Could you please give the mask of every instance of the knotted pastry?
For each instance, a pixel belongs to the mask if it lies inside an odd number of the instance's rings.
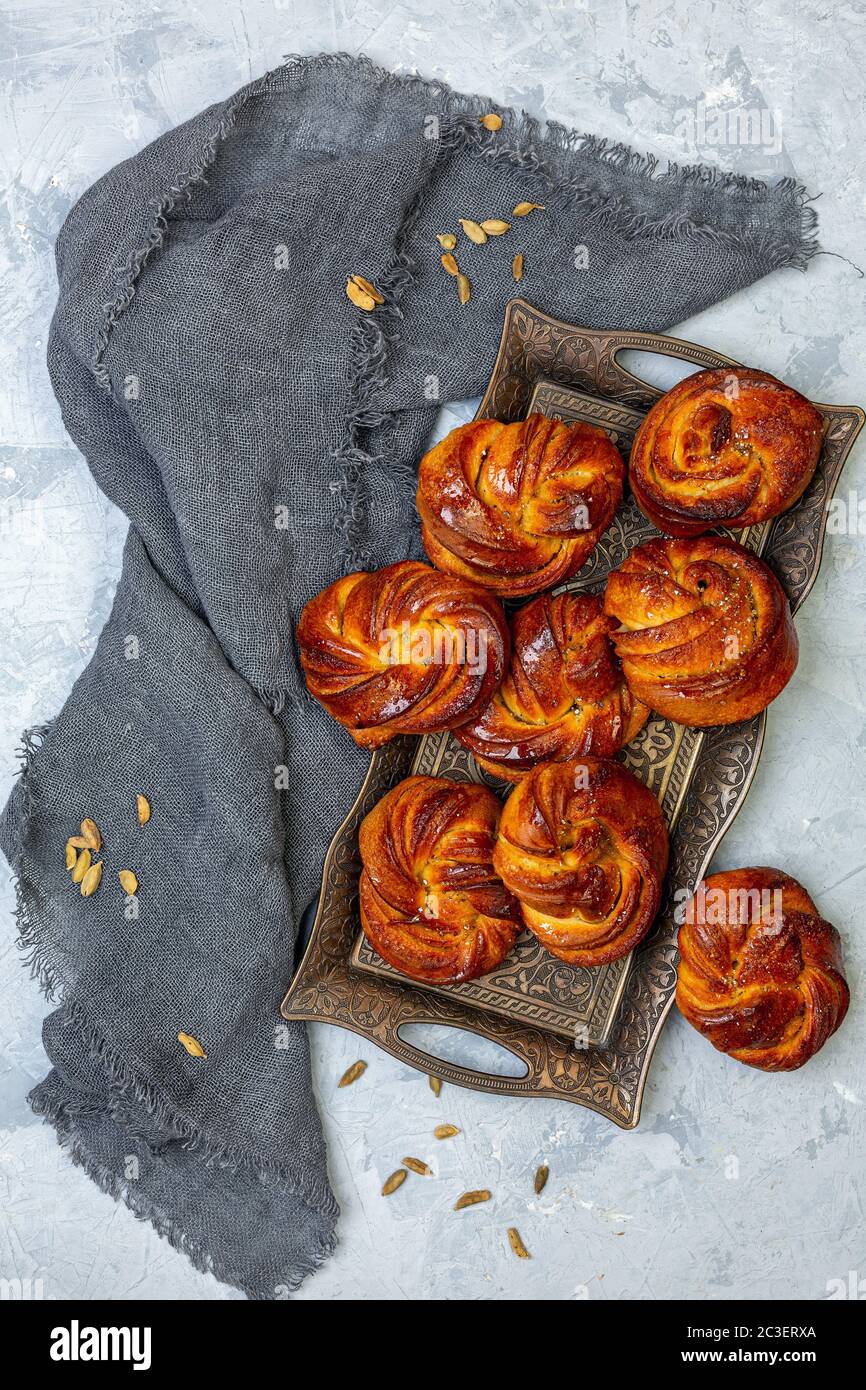
[[[661,530],[678,537],[694,536],[717,526],[741,528],[775,516],[787,510],[799,499],[813,476],[820,455],[823,418],[810,401],[775,378],[755,369],[733,367],[702,371],[688,377],[663,396],[648,413],[635,438],[629,464],[629,484],[641,510]]]
[[[691,726],[726,725],[746,719],[765,708],[784,688],[797,666],[798,644],[788,601],[777,579],[764,562],[732,540],[715,536],[684,540],[655,539],[635,548],[620,567],[609,575],[604,600],[605,611],[620,621],[612,637],[632,694],[662,715]]]
[[[511,781],[519,780],[539,762],[572,758],[589,753],[609,757],[635,736],[646,720],[650,710],[633,697],[624,679],[610,641],[611,619],[604,615],[597,595],[543,594],[517,611],[512,622],[512,654],[508,675],[485,709],[471,721],[455,730],[455,736],[488,772]]]
[[[357,572],[335,582],[304,606],[297,629],[301,660],[310,692],[361,746],[375,748],[399,734],[421,734],[451,728],[473,716],[488,702],[506,670],[510,638],[501,603],[482,587],[447,575],[418,562],[404,561],[371,573]]]
[[[668,858],[668,832],[656,797],[618,762],[588,756],[580,760],[543,764],[530,773],[512,792],[503,809],[493,862],[506,887],[518,898],[525,924],[552,954],[574,965],[600,966],[627,954],[649,931],[658,910]]]
[[[622,497],[625,469],[618,451],[602,429],[579,422],[568,424],[536,414],[507,425],[494,420],[478,420],[457,428],[425,455],[420,464],[417,502],[426,553],[439,569],[476,581],[504,596],[528,596],[559,584],[577,572],[612,519]]]
[[[363,929],[377,953],[398,971],[425,983],[456,983],[483,975],[502,963],[521,929],[519,906],[493,871],[492,858],[501,806],[495,794],[480,785],[424,776],[411,776],[392,789],[363,820],[358,837],[363,868],[360,880],[360,910]]]
[[[685,920],[679,931],[678,1007],[688,1021],[718,1049],[747,1064],[768,1071],[794,1070],[808,1061],[840,1026],[848,1009],[849,991],[844,975],[839,932],[822,918],[808,894],[796,880],[777,870],[760,867],[715,874],[703,881],[684,910]]]

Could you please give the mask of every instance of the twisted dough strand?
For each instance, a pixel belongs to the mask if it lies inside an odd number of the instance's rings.
[[[507,676],[483,712],[455,731],[455,736],[488,772],[511,781],[519,780],[541,761],[568,759],[590,753],[606,758],[632,739],[647,720],[649,709],[634,698],[625,682],[609,638],[614,622],[604,615],[597,595],[542,594],[517,611],[512,622],[512,656]]]
[[[359,838],[361,856],[360,903],[362,926],[373,947],[383,959],[411,978],[430,983],[455,983],[486,974],[503,961],[521,929],[518,905],[493,871],[492,857],[501,806],[495,795],[483,786],[417,775],[404,780],[388,793],[362,821]]]
[[[693,373],[664,395],[648,413],[636,435],[629,462],[629,483],[642,512],[661,530],[678,537],[694,536],[720,525],[742,528],[780,514],[796,503],[812,478],[820,455],[824,419],[810,401],[772,376],[754,369],[729,367]]]
[[[494,868],[519,902],[525,924],[552,954],[574,965],[599,966],[627,954],[649,931],[658,910],[668,857],[667,829],[656,797],[620,764],[606,759],[590,758],[540,765],[517,785],[504,806],[494,856]]]
[[[507,425],[494,420],[477,420],[454,430],[421,460],[417,501],[426,553],[439,569],[477,581],[504,596],[528,596],[559,584],[577,572],[612,519],[622,497],[625,469],[619,453],[602,429],[579,422],[569,425],[537,414]]]
[[[296,629],[301,659],[310,692],[361,746],[375,748],[399,734],[422,734],[453,727],[482,709],[500,683],[507,664],[511,640],[501,603],[483,588],[410,560],[371,573],[357,572],[337,581],[306,604]]]
[[[786,685],[797,665],[798,645],[788,602],[777,579],[764,562],[733,540],[716,536],[685,540],[656,539],[635,548],[619,568],[608,576],[604,602],[605,612],[620,621],[612,637],[632,694],[662,715],[691,726],[723,725],[745,720],[766,707]]]
[[[680,928],[677,1004],[683,1014],[716,1048],[749,1065],[768,1071],[793,1070],[807,1062],[839,1027],[848,1009],[849,991],[844,977],[840,939],[835,927],[821,918],[812,900],[799,883],[778,870],[762,867],[719,873],[705,880],[685,912],[686,920]]]

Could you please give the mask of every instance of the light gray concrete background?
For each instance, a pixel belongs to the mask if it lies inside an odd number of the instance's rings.
[[[66,438],[44,365],[46,333],[55,295],[51,246],[67,209],[93,180],[159,134],[296,51],[357,50],[394,69],[414,70],[666,156],[771,176],[794,171],[819,198],[824,255],[805,274],[782,272],[683,326],[687,335],[774,372],[818,400],[865,403],[863,246],[866,8],[811,0],[698,5],[692,1],[403,0],[163,0],[32,3],[2,6],[0,50],[0,157],[4,182],[0,234],[0,488],[3,497],[0,584],[0,797],[12,782],[18,731],[55,713],[93,650],[114,590],[125,523],[95,488],[83,460]],[[719,1056],[677,1016],[671,1017],[655,1057],[639,1130],[627,1134],[573,1105],[488,1097],[447,1087],[437,1102],[423,1077],[337,1028],[313,1028],[315,1074],[342,1216],[339,1252],[301,1291],[301,1299],[506,1298],[510,1299],[823,1298],[866,1279],[863,1156],[866,1145],[866,964],[863,763],[866,750],[866,543],[855,522],[830,540],[820,578],[798,621],[802,652],[798,676],[773,706],[759,775],[715,865],[777,863],[802,880],[844,936],[854,1006],[839,1036],[800,1074],[769,1077]],[[16,959],[8,884],[0,908],[0,1190],[0,1276],[40,1280],[45,1298],[231,1298],[240,1296],[204,1276],[74,1169],[24,1100],[46,1067],[39,1031],[46,1005]],[[761,143],[720,142],[717,116],[740,107],[764,115]],[[407,1152],[431,1160],[436,1180],[413,1180],[387,1202],[378,1195],[383,1180]],[[482,1186],[495,1192],[490,1204],[457,1215],[450,1209],[461,1190]],[[370,1063],[362,1082],[338,1092],[335,1080],[359,1054]],[[507,1248],[506,1227],[518,1225],[534,1259],[518,1262]],[[864,487],[863,444],[848,464],[844,490]],[[458,1140],[436,1145],[431,1127],[446,1118],[461,1128]],[[552,1174],[541,1199],[532,1195],[532,1174],[543,1160]]]

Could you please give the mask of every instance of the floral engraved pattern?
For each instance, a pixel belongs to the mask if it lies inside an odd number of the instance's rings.
[[[553,1096],[589,1107],[627,1129],[636,1125],[652,1052],[673,1000],[676,977],[676,890],[691,888],[706,871],[720,841],[742,803],[758,763],[767,712],[737,726],[686,730],[654,714],[636,740],[617,756],[659,796],[671,833],[671,861],[665,898],[655,928],[629,958],[594,971],[571,968],[547,955],[535,940],[522,936],[513,954],[490,976],[451,989],[425,989],[405,981],[376,957],[359,933],[357,832],[362,817],[387,790],[411,772],[484,782],[504,797],[508,786],[482,772],[449,734],[397,739],[375,752],[359,798],[333,842],[325,863],[319,908],[307,950],[282,1006],[285,1017],[328,1021],[356,1031],[403,1060],[449,1082],[499,1094]],[[730,359],[685,341],[639,332],[599,332],[557,322],[519,299],[509,306],[499,358],[478,414],[513,421],[533,409],[565,419],[583,419],[606,428],[626,456],[643,412],[663,393],[627,372],[616,357],[624,348],[664,353],[700,367],[730,365]],[[822,456],[811,486],[790,513],[737,536],[772,564],[796,610],[814,582],[820,562],[828,504],[864,416],[854,407],[819,406],[827,422]],[[424,1054],[399,1036],[401,1025],[419,1021],[449,1024],[482,1034],[514,1053],[527,1067],[520,1079],[475,1071]],[[570,589],[597,589],[635,545],[657,533],[629,497]]]

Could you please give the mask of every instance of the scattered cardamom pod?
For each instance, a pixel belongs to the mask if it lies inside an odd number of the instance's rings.
[[[365,277],[356,274],[350,277],[359,288],[366,294],[373,299],[377,305],[385,304],[384,297],[374,284]]]
[[[193,1036],[183,1032],[179,1032],[177,1036],[178,1040],[191,1057],[206,1059],[206,1054],[200,1042]]]
[[[428,1075],[428,1082],[430,1087],[437,1099],[441,1094],[442,1086],[442,1082],[439,1077],[432,1075]]]
[[[425,1162],[413,1157],[404,1157],[402,1161],[406,1168],[419,1175],[424,1176],[432,1176],[432,1170]]]
[[[456,259],[450,252],[445,252],[441,257],[441,264],[449,275],[458,276],[460,272]]]
[[[508,1237],[511,1248],[515,1255],[522,1259],[529,1259],[531,1257],[522,1240],[517,1228],[512,1227],[508,1229]]]
[[[148,823],[151,817],[151,807],[147,798],[143,794],[138,794],[136,798],[137,814],[139,824],[143,826]]]
[[[534,1180],[534,1190],[536,1195],[540,1195],[543,1191],[547,1183],[549,1175],[549,1168],[546,1164],[538,1167]]]
[[[370,312],[374,310],[376,306],[373,298],[362,290],[352,279],[348,279],[346,286],[346,293],[351,302],[357,307],[363,311]]]
[[[480,124],[487,130],[493,132],[500,130],[503,124],[502,118],[497,113],[488,113],[480,118]]]
[[[482,221],[480,225],[483,231],[489,236],[498,236],[503,234],[510,230],[510,223],[501,219],[495,218],[490,218]]]
[[[382,1196],[389,1196],[403,1184],[408,1175],[404,1168],[400,1168],[390,1175],[383,1185],[382,1192]]]
[[[513,216],[522,217],[527,215],[534,210],[544,210],[545,206],[526,201],[517,203],[513,210]]]
[[[523,253],[518,253],[514,258],[512,264],[512,271],[514,280],[519,282],[523,278],[524,266],[524,258]]]
[[[80,885],[91,866],[91,851],[87,848],[83,848],[79,855],[72,871],[72,882]]]
[[[474,243],[480,245],[486,243],[488,238],[486,232],[478,222],[470,219],[459,219],[462,228],[466,236]]]
[[[476,1190],[463,1193],[458,1199],[454,1206],[453,1210],[458,1211],[474,1205],[486,1202],[491,1199],[491,1192],[488,1190]]]
[[[367,1070],[367,1063],[363,1060],[358,1060],[349,1067],[344,1073],[338,1083],[338,1088],[344,1088],[354,1083]]]
[[[460,303],[464,305],[469,302],[471,295],[471,284],[468,278],[465,274],[459,274],[457,278],[457,284],[458,296]]]
[[[441,1140],[453,1137],[459,1134],[460,1130],[452,1124],[441,1124],[436,1126],[433,1132],[436,1139]]]
[[[457,244],[457,236],[451,232],[444,234],[437,234],[436,238],[442,248],[447,251],[454,250]]]
[[[65,849],[65,855],[66,869],[70,870],[74,868],[77,860],[77,848],[68,840]]]
[[[97,852],[101,849],[102,843],[101,833],[96,823],[91,818],[86,818],[80,824],[81,837],[84,842],[85,847]]]
[[[126,869],[119,871],[118,876],[119,881],[125,892],[129,895],[135,895],[139,887],[137,877],[133,871]]]
[[[101,880],[103,869],[103,863],[101,860],[91,864],[81,881],[80,891],[82,896],[87,897],[91,896],[97,889]],[[89,851],[83,851],[84,855]]]

